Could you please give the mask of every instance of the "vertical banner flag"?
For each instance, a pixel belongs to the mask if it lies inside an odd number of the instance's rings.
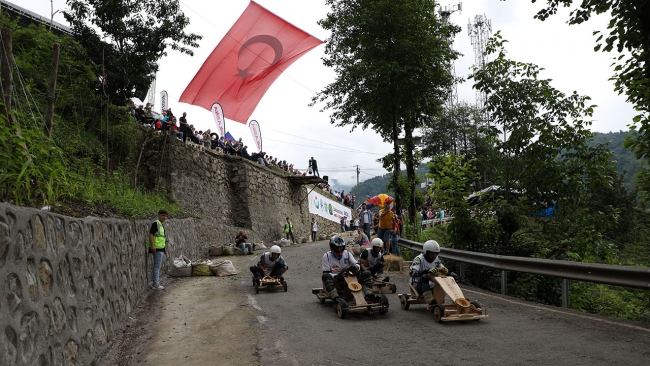
[[[213,103],[211,107],[211,112],[212,114],[218,129],[220,136],[225,136],[225,121],[222,106],[218,103]]]
[[[225,117],[244,124],[251,115],[261,99],[273,82],[293,63],[310,50],[323,42],[299,29],[252,1],[247,8],[206,60],[180,97],[180,101],[199,106],[207,109],[214,101],[218,101],[226,111]]]
[[[161,93],[161,113],[167,110],[168,108],[168,94],[164,89]]]
[[[260,152],[262,151],[262,141],[260,128],[259,123],[255,120],[251,120],[249,124],[249,127],[257,147]]]

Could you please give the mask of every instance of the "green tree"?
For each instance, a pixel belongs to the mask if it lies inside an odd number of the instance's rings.
[[[536,212],[535,203],[556,202],[557,217],[544,227],[549,238],[554,237],[558,243],[556,257],[578,256],[575,258],[596,255],[598,245],[602,245],[602,234],[617,224],[619,209],[600,200],[601,205],[597,210],[592,206],[594,194],[612,194],[618,181],[610,151],[601,145],[588,145],[594,133],[588,130],[594,106],[588,104],[589,97],[576,94],[566,95],[550,86],[550,80],[538,78],[541,69],[537,65],[513,61],[506,58],[505,42],[498,33],[488,41],[487,52],[496,55],[495,59],[469,77],[475,80],[474,87],[487,95],[486,109],[491,119],[505,133],[496,142],[496,148],[501,154],[490,163],[496,168],[496,183],[502,187],[503,198],[510,208],[518,207],[518,212],[530,215]],[[500,206],[496,211],[504,230],[518,216]],[[516,200],[523,195],[527,200]]]
[[[192,56],[192,47],[198,47],[197,41],[202,38],[198,34],[185,34],[185,29],[189,24],[189,19],[181,12],[179,0],[66,0],[69,8],[65,13],[65,18],[70,24],[79,41],[86,50],[94,65],[97,73],[105,78],[104,89],[116,103],[121,104],[137,93],[146,93],[158,69],[157,60],[166,55],[167,47]]]
[[[452,154],[465,157],[466,160],[475,160],[476,175],[477,181],[473,182],[474,189],[479,190],[491,184],[491,179],[493,168],[488,164],[490,157],[496,153],[494,140],[498,133],[495,128],[487,123],[485,112],[474,105],[464,102],[460,102],[452,107],[446,106],[440,115],[429,118],[424,124],[422,142],[423,147],[422,154],[424,158],[434,158],[439,155]]]
[[[633,133],[625,144],[635,152],[638,158],[650,156],[650,134],[648,130],[650,126],[650,2],[643,0],[582,0],[579,5],[573,5],[575,0],[547,0],[547,6],[536,14],[536,18],[544,20],[556,13],[559,6],[572,8],[568,24],[580,24],[587,21],[594,15],[606,13],[611,15],[611,19],[608,25],[609,34],[605,34],[599,31],[593,33],[598,36],[596,42],[595,51],[610,52],[615,49],[620,54],[614,63],[614,72],[615,90],[627,96],[627,100],[632,103],[640,114],[636,116],[632,122],[640,126],[636,131],[636,125],[631,126]],[[644,174],[639,179],[650,179],[650,175]],[[650,183],[645,183],[642,188],[647,189]]]
[[[422,115],[431,116],[439,114],[453,80],[448,68],[449,63],[459,55],[451,49],[447,40],[460,31],[459,27],[446,25],[436,13],[436,2],[432,0],[326,0],[333,10],[319,24],[332,33],[326,44],[324,64],[335,69],[337,80],[328,85],[314,98],[313,102],[325,102],[324,110],[331,109],[331,123],[340,126],[372,128],[380,134],[385,141],[393,142],[393,153],[382,160],[385,166],[393,172],[391,186],[394,191],[398,210],[407,198],[410,202],[409,214],[415,215],[414,199],[406,196],[400,184],[400,164],[404,153],[407,158],[407,174],[413,187],[415,183],[415,147],[412,136],[414,130],[422,125]],[[403,131],[405,136],[404,146],[400,147],[398,137]]]

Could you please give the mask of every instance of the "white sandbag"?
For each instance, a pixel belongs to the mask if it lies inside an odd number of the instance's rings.
[[[257,243],[253,244],[253,250],[257,250],[266,249],[268,248],[262,243],[264,242],[259,242],[261,243]]]
[[[288,240],[284,238],[283,238],[279,240],[279,246],[284,247],[291,245],[291,241]]]
[[[182,255],[174,259],[172,265],[169,270],[169,275],[173,277],[190,277],[192,274],[192,266],[191,261]]]
[[[224,255],[224,252],[223,247],[219,246],[211,246],[209,250],[209,255],[212,256],[220,256]]]
[[[227,260],[213,264],[210,266],[210,270],[217,276],[227,276],[234,275],[238,274],[233,264],[230,260]]]

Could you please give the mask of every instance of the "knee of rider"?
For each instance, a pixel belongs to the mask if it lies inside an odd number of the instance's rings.
[[[322,275],[322,282],[324,282],[324,283],[329,281],[333,281],[333,278],[331,274],[330,273],[326,273]]]
[[[364,280],[370,279],[371,277],[372,276],[370,271],[366,270],[364,271],[362,271],[360,275],[360,279],[363,281]]]

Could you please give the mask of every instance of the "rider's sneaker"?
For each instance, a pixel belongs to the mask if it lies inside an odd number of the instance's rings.
[[[388,282],[390,281],[390,277],[388,276],[387,276],[381,281],[384,282]]]
[[[152,290],[158,290],[156,291],[164,290],[164,287],[159,284],[153,284],[151,287]]]
[[[380,300],[378,299],[380,299],[378,295],[371,293],[364,295],[365,302],[375,302]]]

